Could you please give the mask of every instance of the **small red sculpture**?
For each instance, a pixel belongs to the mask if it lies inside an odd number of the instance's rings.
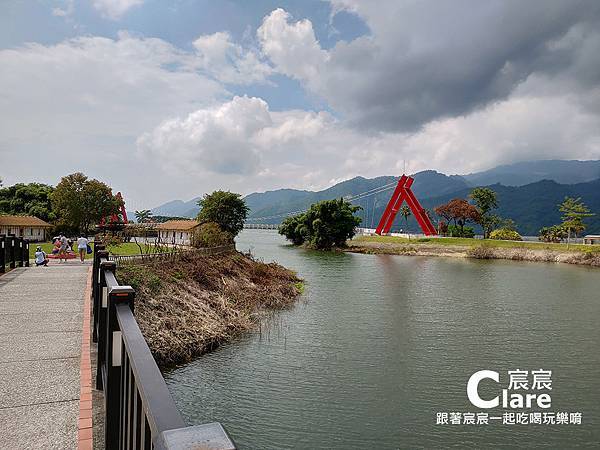
[[[419,225],[424,234],[428,236],[437,234],[436,230],[427,214],[410,189],[415,179],[409,176],[402,175],[387,205],[376,230],[376,234],[380,235],[389,233],[394,220],[403,202],[406,201]]]
[[[107,224],[106,218],[102,218],[99,225],[100,228],[121,229],[123,225],[128,223],[128,219],[123,198],[122,197],[121,192],[117,192],[116,197],[119,201],[121,205],[119,208],[119,210],[121,217],[117,214],[112,214]]]

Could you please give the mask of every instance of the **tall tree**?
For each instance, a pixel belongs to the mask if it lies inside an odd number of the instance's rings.
[[[488,238],[491,231],[497,226],[501,219],[496,215],[495,215],[490,212],[498,207],[497,193],[488,187],[479,187],[472,190],[469,196],[474,202],[479,211],[479,219],[478,223],[481,225],[484,234],[484,238]]]
[[[575,199],[567,196],[559,206],[559,211],[563,213],[562,218],[563,221],[562,226],[567,232],[567,242],[569,245],[572,231],[577,237],[577,234],[583,232],[587,226],[583,222],[584,218],[593,216],[596,214],[591,213],[589,209],[580,198]]]
[[[121,203],[112,193],[111,188],[98,180],[90,179],[82,173],[75,173],[62,178],[51,197],[53,207],[58,219],[58,225],[63,227],[65,232],[82,232],[88,235],[93,225],[98,224],[102,219],[114,214],[118,214]]]
[[[214,222],[218,224],[222,230],[230,233],[235,237],[243,228],[243,226],[249,212],[249,209],[240,194],[218,190],[210,194],[206,194],[197,202],[201,209],[198,215],[198,220],[202,222]]]
[[[0,189],[0,213],[15,215],[29,215],[34,216],[46,221],[52,221],[56,218],[52,210],[51,199],[51,195],[54,189],[52,186],[38,183],[32,183],[26,184],[20,183]]]
[[[477,208],[464,199],[455,198],[445,204],[437,206],[434,210],[437,214],[445,219],[449,222],[451,221],[460,228],[461,233],[464,233],[464,226],[468,223],[479,223],[480,219],[480,214]]]

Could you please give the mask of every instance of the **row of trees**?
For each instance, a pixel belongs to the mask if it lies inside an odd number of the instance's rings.
[[[473,228],[464,226],[470,223],[479,224],[483,230],[484,238],[515,240],[521,240],[520,236],[516,230],[516,225],[512,219],[504,219],[493,212],[498,208],[498,201],[496,193],[490,188],[474,188],[468,197],[473,201],[472,205],[467,199],[453,199],[447,203],[434,208],[435,213],[447,222],[440,222],[440,233],[460,237],[474,237]],[[548,242],[559,242],[565,239],[569,242],[572,236],[576,236],[584,231],[586,227],[583,219],[594,215],[580,198],[565,197],[564,201],[557,206],[562,215],[562,224],[542,228],[538,239]]]
[[[112,189],[107,185],[95,179],[91,179],[81,173],[76,173],[63,177],[56,187],[40,183],[18,184],[12,186],[0,188],[0,214],[19,215],[32,215],[55,225],[58,231],[75,234],[82,232],[88,234],[102,219],[118,213],[122,203],[117,197],[112,194]]]
[[[481,226],[485,239],[522,240],[513,220],[500,217],[496,212],[499,203],[496,192],[486,186],[472,189],[468,199],[456,198],[434,208],[434,212],[441,218],[438,229],[440,234],[458,237],[474,237],[474,229],[467,224],[477,224]],[[346,240],[353,237],[355,227],[359,225],[361,220],[353,214],[361,208],[341,199],[324,201],[313,204],[307,212],[286,218],[279,228],[279,232],[296,245],[306,244],[314,248],[323,249],[345,245]],[[562,215],[563,224],[541,229],[540,240],[558,242],[564,239],[570,240],[571,236],[575,236],[585,230],[584,219],[593,215],[580,198],[567,197],[558,207]],[[408,219],[412,214],[410,208],[405,205],[400,208],[399,212],[408,227]],[[431,212],[425,211],[434,222]]]
[[[483,228],[484,238],[489,238],[492,231],[504,222],[496,213],[495,215],[493,211],[498,208],[498,201],[496,192],[489,188],[482,187],[473,189],[469,195],[473,203],[471,203],[466,199],[454,198],[447,203],[434,208],[435,213],[446,221],[440,223],[440,233],[460,237],[473,237],[474,233],[473,229],[469,227],[465,227],[468,223],[478,224]],[[503,223],[504,227],[510,227],[510,223]]]

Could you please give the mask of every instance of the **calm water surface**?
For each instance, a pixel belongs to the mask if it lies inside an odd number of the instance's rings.
[[[322,253],[289,247],[274,231],[246,230],[238,238],[238,250],[248,250],[266,261],[276,261],[297,271],[306,281],[306,293],[295,307],[278,314],[257,333],[252,333],[165,375],[169,388],[189,424],[221,421],[241,449],[299,449],[490,448],[600,448],[600,270],[565,265],[398,256]],[[552,369],[552,411],[582,412],[583,425],[435,425],[436,412],[477,412],[464,393],[469,376],[478,369],[498,370],[502,387],[507,385],[507,369]],[[482,391],[492,393],[490,383]],[[505,411],[498,407],[496,416]]]

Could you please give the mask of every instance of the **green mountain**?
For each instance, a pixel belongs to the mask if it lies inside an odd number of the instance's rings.
[[[600,233],[600,161],[548,161],[527,162],[498,167],[487,171],[463,176],[455,175],[450,176],[431,170],[420,172],[414,175],[413,191],[424,207],[429,210],[456,197],[465,198],[474,186],[491,186],[498,194],[500,205],[498,212],[502,217],[513,219],[517,223],[520,234],[535,235],[541,227],[560,223],[560,215],[556,206],[567,196],[580,197],[597,215],[587,220],[589,233]],[[244,198],[251,211],[249,217],[249,222],[277,224],[289,213],[307,209],[311,204],[321,200],[344,197],[351,197],[366,193],[370,194],[383,186],[393,186],[398,179],[395,175],[372,178],[357,177],[344,181],[324,190],[315,192],[306,190],[284,189],[250,194]],[[375,228],[393,191],[389,189],[373,195],[366,195],[352,201],[363,209],[358,214],[362,220],[363,227]],[[198,213],[197,198],[185,202],[178,200],[167,203],[152,210],[155,215],[193,217]],[[392,230],[406,229],[410,231],[418,231],[418,226],[412,217],[406,226],[402,217],[397,217]]]
[[[250,194],[244,198],[251,210],[249,221],[260,219],[260,223],[277,223],[281,222],[281,217],[273,217],[293,211],[299,211],[307,209],[312,203],[328,199],[353,196],[374,190],[382,186],[395,184],[399,178],[394,176],[383,176],[370,179],[362,177],[357,177],[344,181],[324,190],[316,192],[287,189]],[[419,172],[413,176],[415,180],[412,189],[417,198],[436,195],[443,195],[467,188],[468,184],[460,176],[448,176],[432,170]],[[355,204],[365,208],[361,213],[367,221],[367,216],[372,215],[374,203],[376,209],[385,207],[393,190],[388,190],[379,194],[373,195],[354,201]]]
[[[498,166],[492,169],[481,172],[464,175],[461,176],[472,186],[492,185],[498,183],[507,186],[520,186],[543,180],[552,180],[562,184],[574,184],[592,181],[600,178],[600,160],[585,161],[571,160],[541,160],[521,162]]]
[[[561,216],[557,206],[564,200],[565,196],[580,197],[583,201],[596,215],[583,221],[588,225],[586,233],[595,234],[600,233],[600,178],[590,182],[573,184],[560,184],[551,180],[544,180],[522,186],[505,186],[497,184],[488,186],[498,194],[499,206],[497,213],[500,217],[513,219],[516,223],[518,231],[523,235],[537,235],[540,228],[544,226],[550,226],[561,222]],[[423,207],[430,208],[446,202],[453,198],[466,198],[471,189],[463,189],[452,194],[422,200]]]
[[[181,200],[174,200],[152,209],[151,211],[153,215],[158,216],[187,217],[191,218],[196,216],[198,214],[199,210],[197,203],[200,198],[199,196],[189,201],[185,202]]]
[[[596,215],[586,220],[589,232],[600,233],[600,178],[591,182],[572,184],[560,184],[551,180],[544,180],[522,186],[507,186],[496,184],[488,186],[498,193],[499,205],[497,212],[502,218],[511,218],[516,222],[519,232],[524,235],[536,235],[541,227],[560,223],[560,214],[556,205],[562,202],[565,196],[580,197]],[[283,218],[277,214],[306,209],[315,201],[357,194],[396,181],[397,177],[380,177],[370,180],[358,177],[321,192],[304,192],[299,199],[289,203],[275,203],[257,210],[253,206],[266,194],[253,194],[247,197],[247,203],[252,209],[249,222],[278,224]],[[431,171],[415,174],[414,192],[424,208],[429,210],[454,198],[466,198],[472,189],[459,177],[451,177]],[[358,214],[362,219],[362,227],[375,228],[393,191],[387,191],[360,199],[353,202],[363,208]],[[411,217],[406,225],[403,218],[398,215],[395,220],[392,231],[404,229],[418,233],[419,229],[415,220]]]

